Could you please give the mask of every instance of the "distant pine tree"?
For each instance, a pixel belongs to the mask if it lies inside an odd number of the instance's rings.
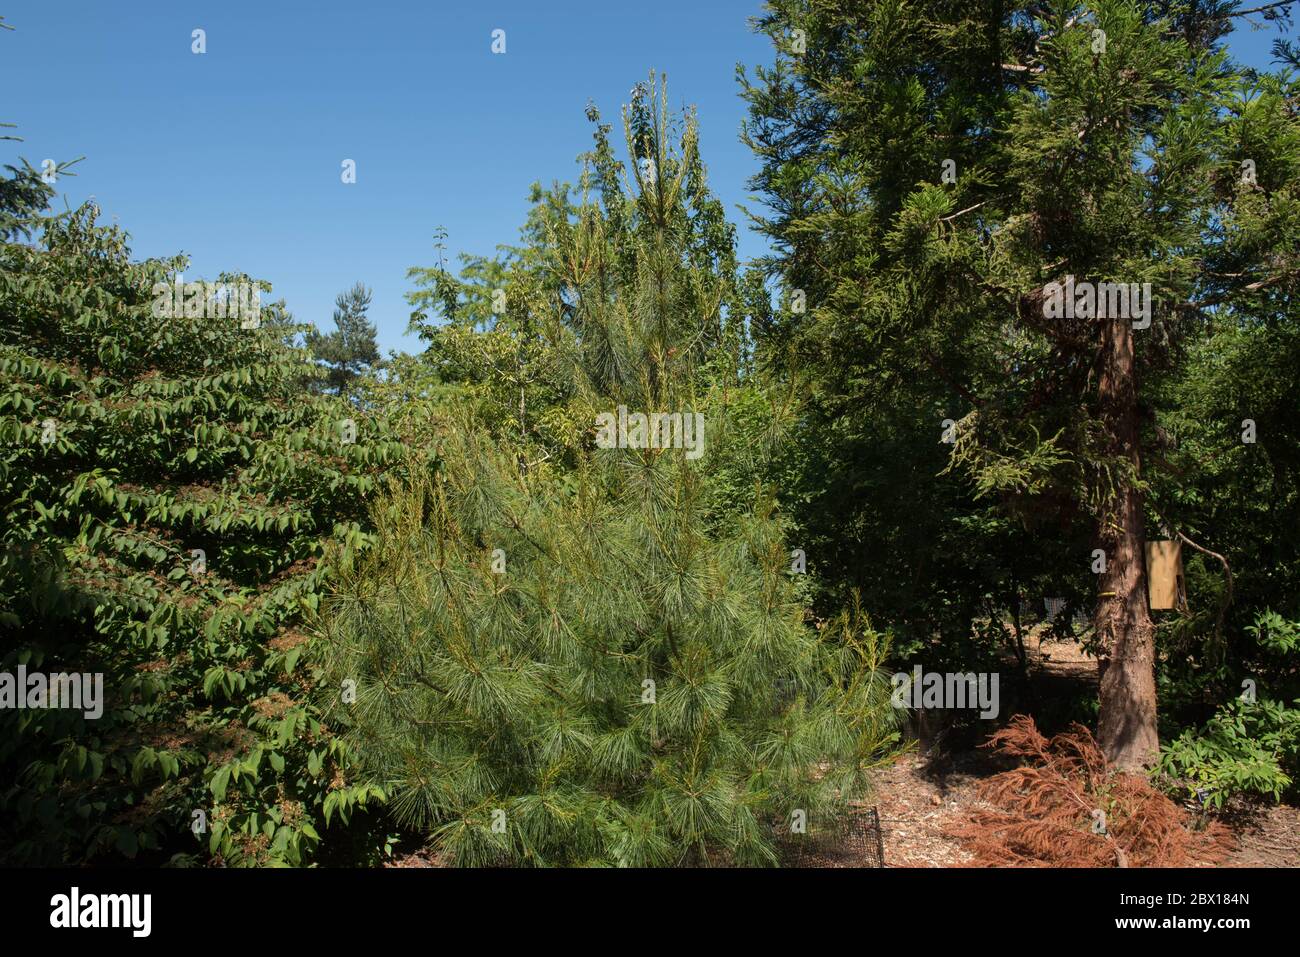
[[[358,378],[380,363],[380,356],[376,341],[377,330],[367,317],[372,297],[371,291],[358,281],[353,287],[337,296],[333,319],[336,329],[326,334],[313,329],[306,333],[306,345],[325,366],[327,373],[321,387],[334,394],[346,397]]]

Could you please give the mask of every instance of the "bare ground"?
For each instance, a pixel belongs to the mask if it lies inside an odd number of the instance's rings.
[[[1003,769],[995,757],[976,747],[946,750],[942,741],[927,751],[908,753],[874,775],[875,790],[870,800],[879,809],[886,867],[972,867],[972,857],[952,834],[957,826],[967,821],[972,810],[983,805],[975,793],[979,781]],[[1238,801],[1219,816],[1232,831],[1238,845],[1221,867],[1300,867],[1300,807]],[[1076,644],[1057,642],[1040,645],[1035,635],[1028,646],[1030,678],[1040,697],[1064,692],[1066,685],[1096,685],[1096,661]]]
[[[910,752],[876,775],[873,802],[880,814],[886,867],[971,867],[971,857],[951,832],[966,821],[974,808],[982,805],[974,791],[980,780],[1000,770],[982,755],[965,753],[937,762],[924,755]],[[1240,802],[1219,818],[1231,828],[1238,845],[1219,867],[1300,867],[1300,807]]]

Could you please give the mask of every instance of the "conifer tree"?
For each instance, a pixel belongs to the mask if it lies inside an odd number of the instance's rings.
[[[578,425],[571,432],[524,429],[543,461],[528,461],[497,446],[520,423],[491,416],[492,396],[511,394],[511,371],[486,382],[485,399],[445,407],[436,472],[377,508],[378,547],[351,568],[324,622],[332,657],[333,720],[344,723],[373,783],[387,791],[400,818],[430,833],[436,849],[457,865],[777,863],[777,833],[828,828],[896,736],[882,665],[887,643],[857,619],[812,629],[792,593],[790,558],[769,489],[757,489],[744,509],[719,509],[709,463],[729,442],[728,388],[735,389],[738,341],[725,303],[735,295],[733,241],[705,184],[693,116],[677,122],[668,112],[663,92],[639,85],[624,120],[632,173],[615,158],[600,121],[576,206],[552,202],[536,244],[490,282],[504,282],[508,318],[493,324],[504,341],[531,334],[533,358],[543,357],[557,398],[548,412]],[[627,412],[703,415],[703,455],[628,435],[627,447],[601,448],[594,440],[599,415]],[[484,292],[461,288],[443,300],[459,310]]]
[[[312,327],[305,336],[305,344],[325,366],[327,372],[322,386],[333,394],[346,397],[358,378],[381,362],[376,340],[377,330],[367,317],[372,297],[371,291],[359,282],[349,289],[338,294],[333,315],[334,329],[327,333],[322,333]]]
[[[929,500],[959,528],[977,522],[1014,562],[998,524],[1008,519],[1026,529],[1022,550],[1067,578],[1087,579],[1094,548],[1106,559],[1092,589],[1101,672],[1099,738],[1109,758],[1127,767],[1151,761],[1157,746],[1155,630],[1147,598],[1144,546],[1154,514],[1152,464],[1168,437],[1159,426],[1162,383],[1178,373],[1186,345],[1216,322],[1252,323],[1279,312],[1295,286],[1293,139],[1259,134],[1294,127],[1294,91],[1284,79],[1257,76],[1231,63],[1221,48],[1240,3],[1020,2],[985,8],[966,4],[775,0],[762,24],[782,52],[744,91],[752,104],[747,136],[764,165],[756,181],[771,209],[761,226],[780,245],[771,272],[806,299],[806,311],[783,309],[766,324],[766,347],[813,380],[813,422],[845,405],[892,406],[904,432],[932,437],[900,446],[881,441],[899,428],[882,414],[830,453],[840,463],[872,459],[887,448],[903,475],[937,471],[934,452],[941,430],[953,437],[948,475],[968,477],[973,497],[934,490]],[[1055,310],[1051,290],[1075,285],[1151,288],[1146,308]],[[931,577],[947,542],[917,545],[912,569]],[[987,578],[961,578],[970,597],[988,588]]]

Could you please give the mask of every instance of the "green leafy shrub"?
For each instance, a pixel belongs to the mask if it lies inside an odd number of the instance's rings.
[[[1258,696],[1261,689],[1284,693],[1294,669],[1293,656],[1300,647],[1300,624],[1270,610],[1261,613],[1247,630],[1255,640],[1260,657],[1262,689],[1256,687],[1256,678],[1243,681],[1243,694],[1219,707],[1203,729],[1186,729],[1178,738],[1164,745],[1155,772],[1175,787],[1181,787],[1211,806],[1220,807],[1233,796],[1244,794],[1265,795],[1279,801],[1300,777],[1300,699],[1288,706],[1283,701]]]
[[[317,607],[333,568],[324,558],[328,542],[345,558],[371,541],[362,522],[380,470],[401,464],[403,450],[355,407],[304,392],[313,369],[308,353],[287,347],[271,325],[246,329],[240,319],[155,316],[154,283],[170,283],[184,260],[131,262],[124,233],[96,222],[97,210],[90,206],[40,224],[40,245],[6,242],[0,248],[0,670],[103,673],[106,709],[98,719],[67,709],[0,710],[0,860],[30,864],[83,863],[118,854],[149,861],[299,864],[309,860],[326,826],[325,810],[377,802],[383,793],[348,781],[346,754],[309,703],[309,641],[299,621]]]
[[[1163,745],[1156,773],[1216,809],[1237,794],[1265,795],[1279,801],[1292,787],[1300,767],[1300,700],[1291,708],[1279,702],[1261,699],[1253,702],[1238,698],[1222,706],[1203,729],[1187,729],[1176,739]]]

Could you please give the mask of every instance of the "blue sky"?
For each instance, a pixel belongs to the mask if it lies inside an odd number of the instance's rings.
[[[0,146],[0,161],[87,158],[56,186],[73,206],[89,196],[131,233],[136,257],[190,254],[189,279],[237,269],[270,281],[298,318],[330,329],[334,296],[360,279],[375,290],[371,313],[383,350],[419,346],[406,336],[408,266],[434,264],[433,232],[445,225],[449,251],[484,253],[517,237],[531,182],[576,179],[576,158],[592,141],[583,109],[591,99],[618,131],[618,110],[651,68],[667,74],[671,105],[696,105],[711,182],[738,222],[755,162],[737,137],[745,108],[737,93],[733,67],[770,61],[769,42],[749,29],[761,0],[661,0],[653,4],[608,0],[432,0],[428,2],[293,0],[199,2],[11,0],[0,11],[15,31],[0,33],[5,89],[0,120],[15,123],[24,142]],[[1276,29],[1239,33],[1231,46],[1240,59],[1263,67]],[[741,224],[741,255],[762,253],[762,242]],[[339,181],[343,159],[356,161],[357,184]],[[206,30],[207,53],[191,53],[191,32]],[[506,30],[506,54],[491,53],[492,30]]]

